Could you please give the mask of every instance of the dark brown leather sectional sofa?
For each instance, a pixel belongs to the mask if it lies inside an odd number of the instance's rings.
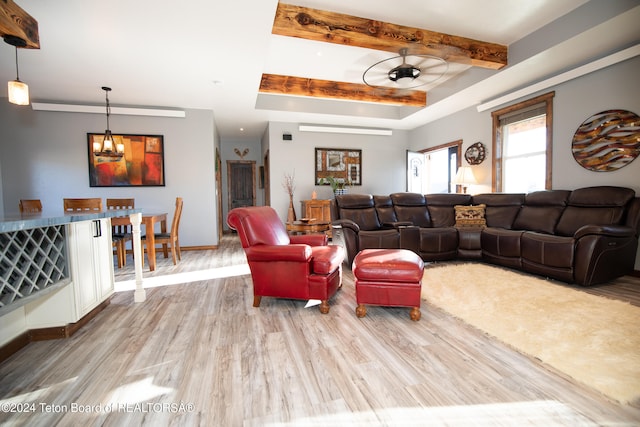
[[[575,284],[586,286],[602,283],[633,272],[640,231],[640,199],[631,188],[601,186],[569,190],[539,191],[525,194],[490,193],[477,195],[396,193],[386,196],[351,194],[337,196],[332,203],[333,242],[345,247],[349,265],[360,250],[368,248],[403,248],[413,250],[426,261],[436,261],[460,259],[477,259]],[[484,205],[485,226],[456,226],[456,206],[467,206]]]

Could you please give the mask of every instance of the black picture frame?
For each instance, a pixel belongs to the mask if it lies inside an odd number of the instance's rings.
[[[124,144],[124,154],[119,157],[112,155],[106,155],[95,151],[94,147],[100,147],[104,139],[104,133],[87,133],[89,180],[90,187],[141,187],[150,186],[154,187],[165,186],[164,161],[164,135],[126,134],[113,134],[114,144]]]

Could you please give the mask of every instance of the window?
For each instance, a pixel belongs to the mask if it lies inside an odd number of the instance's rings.
[[[552,92],[521,103],[496,111],[492,113],[493,123],[493,168],[492,183],[493,191],[500,192],[515,192],[524,193],[551,188],[552,144],[552,103],[554,92]]]
[[[407,191],[425,194],[456,192],[456,186],[452,182],[460,162],[460,153],[462,142],[461,140],[416,152],[407,151]]]

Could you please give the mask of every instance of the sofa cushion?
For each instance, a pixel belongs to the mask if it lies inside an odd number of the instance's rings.
[[[390,195],[394,205],[394,207],[398,221],[405,222],[410,222],[414,225],[420,227],[432,227],[430,216],[426,206],[424,195],[416,193],[395,193]]]
[[[474,195],[471,202],[476,205],[482,204],[486,204],[485,215],[486,222],[488,227],[497,227],[511,229],[514,221],[525,199],[525,195],[518,193],[488,193],[486,194]]]
[[[376,212],[372,195],[356,194],[340,195],[336,196],[335,201],[339,209],[339,219],[348,219],[353,221],[359,226],[361,230],[377,230],[382,228]]]
[[[522,258],[536,264],[557,268],[567,268],[569,269],[573,267],[575,243],[572,237],[557,236],[533,232],[525,232],[521,238],[521,244]]]
[[[520,258],[521,254],[521,237],[524,231],[516,230],[509,230],[501,228],[485,228],[481,234],[481,243],[483,254],[490,254],[502,257],[513,258]]]
[[[578,229],[585,225],[614,225],[621,224],[624,218],[625,208],[626,204],[635,197],[635,192],[631,189],[627,188],[606,186],[582,188],[572,191],[567,203],[568,205],[563,212],[556,228],[556,234],[564,236],[573,236]]]
[[[452,227],[442,227],[438,228],[420,228],[420,253],[424,255],[429,254],[440,254],[449,256],[457,254],[458,244],[458,233],[456,228]]]
[[[471,205],[471,196],[466,194],[446,193],[439,193],[425,195],[426,204],[431,218],[432,226],[435,227],[450,227],[455,225],[455,211],[454,206],[459,205]]]
[[[388,224],[396,223],[398,220],[396,216],[392,201],[389,196],[377,195],[373,195],[374,205],[377,213],[379,222],[383,225]]]
[[[365,230],[361,230],[358,235],[358,246],[359,250],[371,248],[386,248],[388,249],[400,247],[400,234],[398,230],[394,229],[383,229],[381,230],[375,230],[369,231]]]
[[[486,225],[485,212],[486,205],[482,204],[481,205],[465,206],[459,205],[455,206],[455,226],[459,228],[464,227],[483,227]]]
[[[567,200],[571,192],[567,190],[551,190],[547,191],[538,191],[530,193],[525,196],[525,203],[520,210],[513,224],[513,229],[541,232],[549,234],[553,234],[557,223],[566,206]]]

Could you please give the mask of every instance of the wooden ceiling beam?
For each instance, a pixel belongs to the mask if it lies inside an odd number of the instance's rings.
[[[0,0],[0,37],[9,36],[18,37],[25,40],[26,44],[25,48],[40,49],[38,25],[37,21],[22,9],[12,0]]]
[[[409,54],[427,54],[439,57],[447,61],[492,69],[500,69],[507,65],[508,51],[507,46],[415,28],[332,12],[298,6],[279,3],[277,8],[272,33],[279,35],[352,46],[392,52],[398,54],[401,48],[409,48]]]
[[[404,106],[421,107],[426,106],[426,92],[420,91],[399,90],[394,88],[372,87],[362,84],[340,82],[271,74],[263,74],[259,91],[263,93],[336,99],[366,102],[381,103]]]

